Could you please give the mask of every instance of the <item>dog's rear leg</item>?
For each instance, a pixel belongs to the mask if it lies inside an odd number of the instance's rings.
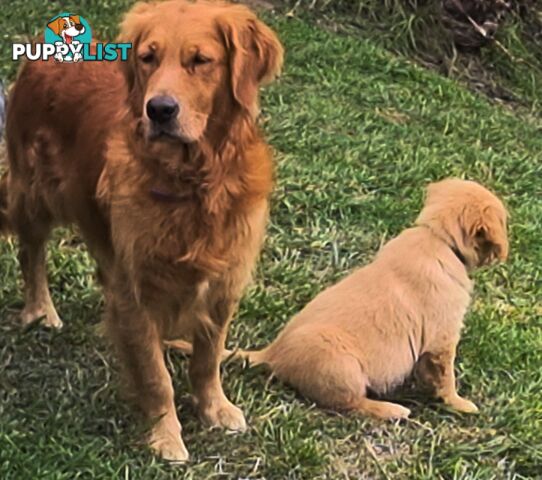
[[[230,402],[223,391],[220,376],[220,363],[223,356],[224,347],[228,326],[238,302],[232,298],[215,301],[209,310],[205,302],[196,307],[198,326],[194,335],[192,356],[190,360],[189,375],[200,417],[205,424],[239,431],[246,430],[246,422],[242,411]]]
[[[22,325],[26,325],[41,318],[44,325],[50,327],[58,328],[62,327],[62,323],[57,313],[50,295],[47,277],[46,260],[46,242],[52,228],[52,221],[48,213],[42,211],[38,212],[30,218],[25,203],[25,193],[21,192],[17,198],[11,198],[9,205],[9,222],[19,240],[19,259],[24,281],[25,306],[21,314]]]
[[[49,327],[58,328],[62,328],[62,322],[57,313],[51,298],[47,280],[45,239],[29,241],[20,237],[20,246],[19,259],[24,278],[25,288],[25,306],[21,314],[21,320],[24,326],[38,319],[42,318],[42,324]]]

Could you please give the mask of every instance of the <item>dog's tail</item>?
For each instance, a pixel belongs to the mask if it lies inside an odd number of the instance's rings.
[[[9,230],[8,225],[7,207],[8,197],[8,173],[4,172],[0,179],[0,235],[7,234]]]
[[[224,349],[221,358],[221,362],[230,359],[244,360],[248,361],[251,366],[254,366],[266,363],[265,348],[258,351],[238,350],[240,349],[232,350]],[[169,348],[178,350],[187,355],[192,355],[193,351],[193,347],[191,343],[185,340],[177,339],[178,340],[166,341],[163,343]]]

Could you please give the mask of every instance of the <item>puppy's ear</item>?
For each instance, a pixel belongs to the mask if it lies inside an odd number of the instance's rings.
[[[78,15],[71,15],[70,17],[75,24],[79,24],[81,23],[80,20],[80,16]]]
[[[64,20],[60,17],[52,21],[47,25],[55,34],[56,35],[60,35],[60,33],[63,29],[64,25]]]
[[[229,57],[232,93],[235,99],[240,106],[255,116],[258,111],[258,92],[259,86],[272,81],[280,72],[283,62],[283,47],[274,32],[254,15],[248,8],[238,5],[227,7],[227,11],[217,20]]]
[[[462,220],[462,224],[464,235],[470,240],[477,255],[479,265],[488,264],[495,260],[505,261],[508,255],[509,246],[507,232],[507,214],[503,205],[486,205],[482,207],[476,206],[469,206],[463,211]]]

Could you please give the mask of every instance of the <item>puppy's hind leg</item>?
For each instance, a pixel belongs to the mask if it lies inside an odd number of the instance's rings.
[[[316,332],[302,327],[280,338],[265,351],[266,361],[271,367],[277,377],[296,387],[304,395],[324,407],[340,411],[355,412],[383,419],[407,418],[411,410],[393,403],[366,398],[369,381],[363,365],[355,354],[356,348],[354,342],[341,332],[330,328]]]
[[[350,395],[337,405],[344,407],[341,409],[366,415],[381,419],[407,419],[411,413],[409,409],[398,404],[386,401],[376,400],[367,398],[367,376],[363,373],[358,373],[359,378],[356,382],[352,382],[353,374],[348,375],[347,364],[345,361],[342,374],[350,388],[342,388],[341,391],[351,391]],[[358,388],[354,389],[355,384],[358,384]]]
[[[353,411],[383,419],[401,419],[408,418],[410,414],[410,410],[407,408],[391,402],[374,400],[364,397],[362,397],[349,408]]]

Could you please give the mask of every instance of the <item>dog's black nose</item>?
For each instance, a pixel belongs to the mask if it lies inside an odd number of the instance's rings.
[[[159,123],[165,123],[175,118],[179,111],[179,106],[175,99],[170,96],[155,96],[148,101],[146,107],[146,111],[149,118],[153,121]]]
[[[84,26],[81,24],[76,24],[74,25],[76,29],[76,30],[80,31],[84,29]]]

